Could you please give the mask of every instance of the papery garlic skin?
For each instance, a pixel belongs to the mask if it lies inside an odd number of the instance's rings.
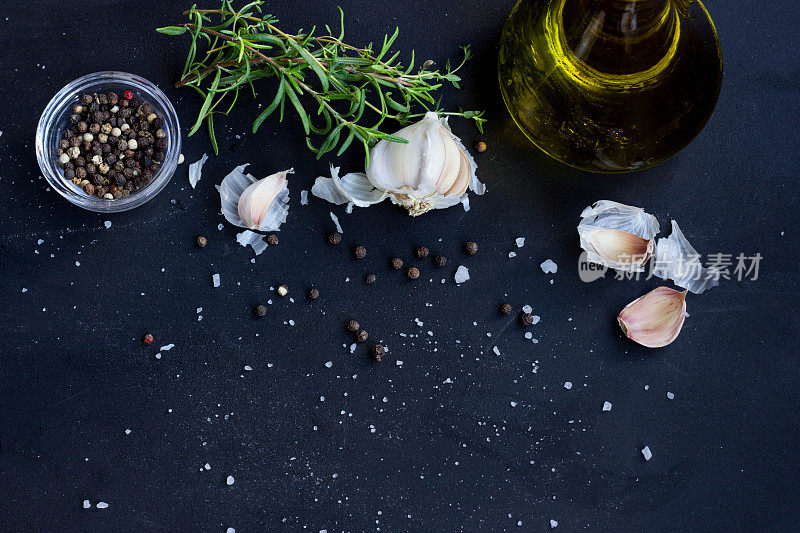
[[[681,331],[686,315],[686,291],[681,292],[663,286],[657,288],[627,305],[618,316],[618,322],[624,334],[632,340],[646,347],[655,348],[667,346],[675,340]]]
[[[451,131],[445,119],[440,119],[435,112],[428,112],[421,121],[403,128],[393,135],[406,139],[409,143],[403,143],[381,140],[370,151],[370,163],[365,174],[351,173],[339,179],[338,168],[331,166],[331,178],[318,177],[311,192],[315,195],[336,204],[350,203],[362,207],[375,204],[388,197],[394,203],[407,209],[412,216],[417,216],[430,210],[446,208],[460,203],[469,190],[482,195],[487,188],[476,177],[477,165],[462,143]]]
[[[672,280],[675,284],[686,289],[695,294],[699,294],[710,288],[718,285],[720,273],[716,270],[703,267],[700,259],[700,255],[685,238],[676,221],[671,220],[672,231],[669,237],[659,239],[655,255],[655,263],[652,273],[659,278]]]
[[[587,261],[605,265],[619,271],[639,272],[644,270],[644,266],[653,254],[655,243],[655,236],[659,230],[659,224],[655,217],[647,213],[641,208],[606,200],[601,200],[586,208],[581,214],[582,219],[578,226],[581,248],[587,251]]]
[[[236,168],[227,176],[217,188],[220,193],[222,213],[231,224],[252,230],[261,231],[279,231],[280,225],[286,221],[288,210],[288,202],[289,194],[287,182],[287,174],[294,173],[292,169],[276,173],[259,180],[249,174],[244,173],[247,163]]]

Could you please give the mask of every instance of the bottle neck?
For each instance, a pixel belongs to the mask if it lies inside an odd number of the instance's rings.
[[[624,75],[644,71],[653,67],[669,53],[679,30],[678,14],[672,0],[561,0],[553,3],[562,5],[562,21],[566,47],[572,51],[577,59],[599,72]]]

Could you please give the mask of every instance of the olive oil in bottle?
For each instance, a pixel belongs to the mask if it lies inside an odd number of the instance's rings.
[[[594,172],[625,172],[653,166],[677,153],[699,133],[711,115],[719,94],[722,77],[721,51],[715,28],[704,6],[697,0],[520,0],[514,8],[503,30],[499,53],[499,82],[506,105],[516,123],[534,144],[553,157],[569,165]]]

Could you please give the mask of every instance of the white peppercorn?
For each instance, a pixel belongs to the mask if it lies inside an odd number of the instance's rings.
[[[120,128],[116,127],[111,129],[111,135],[114,137],[118,137],[120,136],[122,132]]]
[[[99,163],[98,168],[99,172],[104,175],[107,174],[110,169],[109,165],[105,163]]]
[[[179,165],[183,163],[185,159],[184,154],[180,153],[182,154],[179,154],[178,163]]]
[[[62,153],[59,157],[59,162],[63,165],[64,165],[70,161],[70,157],[65,153]]]
[[[166,132],[162,129],[158,129],[155,134],[156,137],[160,139],[165,138],[166,134]]]
[[[104,200],[105,199],[109,199],[110,200],[114,199],[114,198],[113,194],[109,193],[107,193],[103,195]]]
[[[103,144],[107,143],[108,139],[108,135],[104,133],[100,133],[98,136],[98,141]]]
[[[130,139],[128,142],[128,148],[132,150],[136,150],[138,148],[138,144],[136,140],[137,139]]]
[[[85,133],[83,136],[83,140],[89,142],[93,141],[94,137],[93,134],[89,133]]]
[[[116,113],[120,110],[119,106],[115,105],[110,109],[110,112],[115,114]]]
[[[67,150],[67,154],[70,159],[74,159],[78,157],[80,154],[80,149],[77,147],[72,147]]]
[[[129,128],[130,130],[130,125],[127,123],[125,123],[120,126],[121,131],[127,131]]]
[[[152,114],[147,115],[146,120],[147,118],[148,123],[152,123],[157,117],[158,116],[154,113],[150,113]]]
[[[102,163],[102,157],[99,155],[94,155],[91,160],[95,165],[100,165],[98,164]]]

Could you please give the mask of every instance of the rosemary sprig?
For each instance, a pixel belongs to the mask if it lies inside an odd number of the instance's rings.
[[[300,118],[305,132],[307,145],[319,157],[334,150],[340,155],[355,141],[360,142],[369,158],[369,148],[381,138],[396,142],[408,141],[380,131],[382,124],[389,119],[405,125],[429,111],[471,119],[482,132],[483,111],[444,112],[434,94],[446,81],[458,89],[461,78],[456,74],[471,57],[469,46],[462,47],[464,58],[454,69],[448,60],[444,73],[431,69],[433,62],[428,60],[415,72],[413,50],[409,65],[404,67],[398,61],[399,52],[392,54],[390,50],[399,33],[399,29],[384,37],[382,46],[375,52],[371,44],[361,49],[344,42],[344,14],[340,7],[340,32],[336,37],[328,26],[324,35],[315,35],[316,28],[296,34],[288,34],[277,27],[277,17],[262,13],[263,0],[252,1],[237,11],[232,7],[232,0],[222,0],[221,9],[198,9],[196,5],[184,13],[190,18],[188,23],[156,29],[161,33],[172,35],[190,34],[191,42],[181,78],[175,87],[188,86],[197,91],[204,100],[199,115],[189,132],[190,137],[206,122],[214,151],[219,153],[214,131],[214,114],[229,114],[237,101],[241,90],[248,88],[257,99],[254,82],[262,78],[276,78],[278,83],[269,103],[252,124],[254,134],[269,116],[277,112],[282,123],[288,102]],[[312,134],[323,139],[316,146],[311,139]]]

